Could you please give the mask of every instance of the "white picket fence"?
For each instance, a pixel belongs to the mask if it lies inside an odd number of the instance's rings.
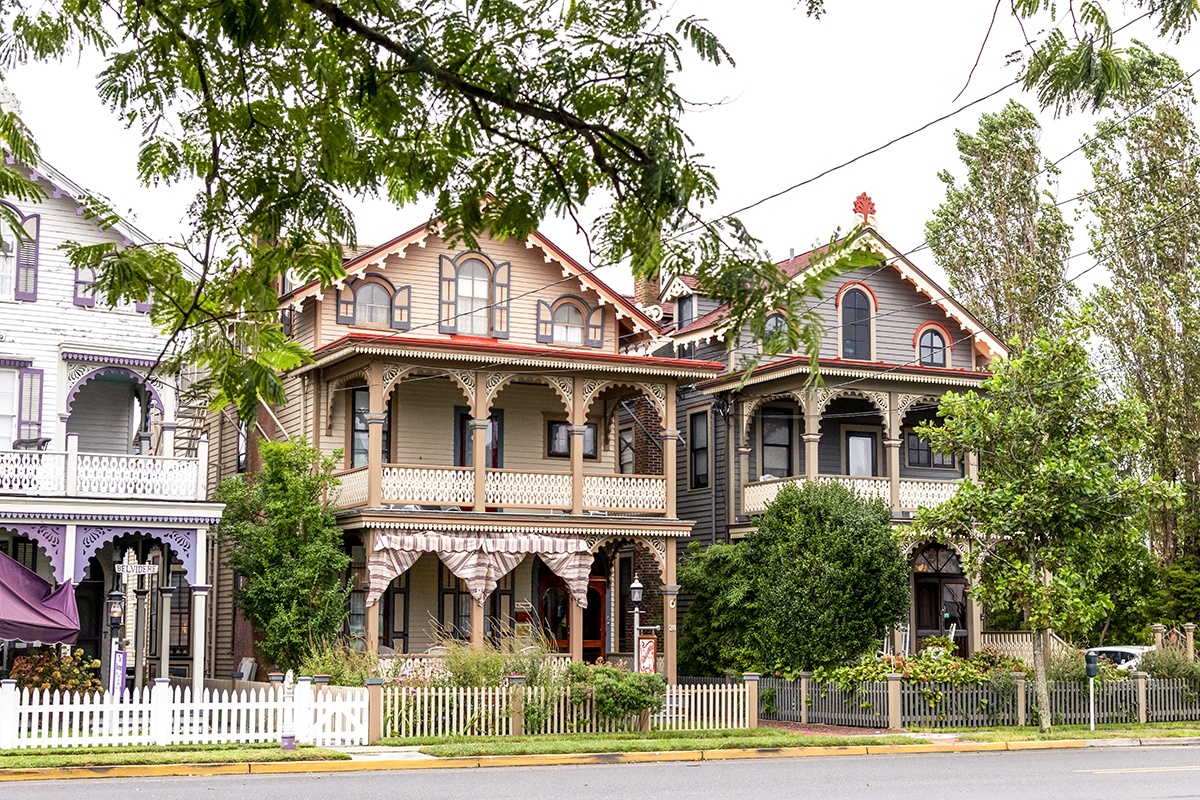
[[[83,694],[18,690],[14,681],[0,681],[0,750],[10,749],[90,746],[278,742],[284,734],[294,733],[297,742],[328,746],[366,745],[368,732],[368,701],[366,689],[313,687],[310,678],[300,678],[297,683],[231,692],[205,690],[195,697],[190,687],[170,686],[168,679],[159,679],[152,688],[130,691],[120,695],[99,692]]]
[[[518,691],[523,693],[524,734],[604,733],[637,730],[641,723],[636,716],[615,720],[596,715],[593,701],[574,702],[567,691],[524,686],[486,687],[417,687],[389,686],[383,690],[382,736],[386,737],[413,738],[448,736],[503,736],[512,734],[512,718]],[[668,685],[663,707],[649,716],[650,728],[663,730],[705,730],[749,727],[748,692],[743,684],[693,686]]]

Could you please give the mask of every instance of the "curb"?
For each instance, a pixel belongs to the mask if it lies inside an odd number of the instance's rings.
[[[638,763],[719,761],[777,758],[920,754],[925,753],[964,753],[1066,749],[1102,746],[1200,745],[1200,738],[1072,740],[1009,742],[965,742],[932,744],[740,749],[496,756],[478,756],[420,759],[386,760],[263,762],[219,764],[195,764],[92,766],[0,770],[0,781],[59,780],[91,778],[204,776],[225,775],[353,772],[510,767],[590,765]]]

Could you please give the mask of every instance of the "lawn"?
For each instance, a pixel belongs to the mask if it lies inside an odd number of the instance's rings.
[[[386,739],[377,744],[395,746],[421,745],[420,752],[437,757],[469,756],[677,751],[688,750],[719,750],[749,748],[828,747],[929,743],[926,739],[898,735],[830,736],[797,735],[769,728],[713,731],[665,731],[506,737],[486,737],[426,739]]]
[[[1182,722],[1178,723],[1126,724],[1098,724],[1095,731],[1091,731],[1087,725],[1064,725],[1054,726],[1049,734],[1040,734],[1036,727],[1002,727],[982,729],[938,729],[941,733],[957,733],[962,740],[986,742],[1059,740],[1070,739],[1153,738],[1200,737],[1200,726],[1195,722]]]
[[[284,751],[276,744],[220,744],[159,747],[146,746],[0,750],[0,770],[79,766],[152,765],[335,760],[348,760],[350,756],[336,751],[303,745],[292,751]]]

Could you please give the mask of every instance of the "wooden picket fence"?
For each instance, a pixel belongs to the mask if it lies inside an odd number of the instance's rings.
[[[1147,682],[1147,717],[1149,722],[1200,721],[1200,683],[1184,679],[1161,679]]]
[[[383,737],[416,738],[450,736],[501,736],[510,733],[510,708],[509,687],[416,687],[390,686],[383,690]]]
[[[744,728],[749,726],[748,695],[743,685],[668,685],[663,708],[659,713],[651,715],[650,722],[652,728],[660,730],[694,730]]]
[[[888,727],[888,686],[886,682],[862,682],[849,691],[842,690],[836,683],[821,683],[813,681],[809,685],[809,701],[808,722],[822,724],[859,727]]]
[[[1095,687],[1096,719],[1096,724],[1137,723],[1139,719],[1137,692],[1134,679],[1109,682],[1096,681]],[[1090,719],[1088,682],[1051,682],[1049,688],[1050,706],[1053,714],[1052,725],[1071,725],[1088,724]],[[1032,680],[1025,682],[1027,717],[1027,724],[1037,724],[1037,712],[1036,689]],[[1150,685],[1159,682],[1151,679],[1147,683],[1148,693]],[[1147,712],[1152,707],[1148,701]]]
[[[296,741],[330,747],[367,744],[368,702],[366,689],[314,688],[307,677],[296,683],[234,692],[205,690],[194,696],[191,687],[171,686],[166,679],[159,679],[153,687],[130,690],[123,694],[48,692],[17,689],[14,681],[0,681],[0,749],[128,745],[155,745],[276,742],[286,733],[294,733]]]
[[[901,684],[901,721],[903,726],[939,727],[946,726],[980,727],[989,726],[1017,725],[1016,685],[1007,691],[987,684],[924,683],[920,684]]]

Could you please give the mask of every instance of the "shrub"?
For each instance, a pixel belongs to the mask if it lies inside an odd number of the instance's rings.
[[[1182,678],[1200,682],[1200,661],[1189,660],[1185,649],[1178,647],[1166,647],[1145,653],[1142,660],[1141,669],[1152,677],[1165,679]]]
[[[986,683],[1010,683],[1012,672],[1026,672],[1027,668],[1021,660],[1008,657],[993,648],[984,648],[967,660],[956,656],[942,642],[923,650],[912,656],[896,655],[885,655],[881,657],[865,657],[857,665],[834,668],[820,668],[813,673],[816,680],[833,682],[847,692],[859,682],[881,682],[886,680],[889,673],[900,674],[904,683],[942,683],[959,684]]]
[[[17,682],[19,688],[47,691],[86,692],[100,691],[102,687],[96,672],[100,666],[100,660],[84,658],[83,649],[77,649],[69,654],[60,656],[56,647],[48,647],[16,658],[9,677]]]
[[[566,676],[572,701],[577,707],[592,699],[596,715],[610,721],[621,721],[645,711],[652,711],[660,708],[665,698],[667,684],[659,674],[636,673],[603,664],[589,664],[576,662],[569,665]]]
[[[1047,676],[1050,681],[1078,682],[1087,681],[1085,651],[1078,649],[1069,648],[1051,655],[1048,663]],[[1130,677],[1130,673],[1119,669],[1108,659],[1101,657],[1098,663],[1098,671],[1097,680],[1101,682],[1119,681]]]
[[[376,654],[356,650],[349,642],[340,639],[334,640],[322,639],[311,644],[298,666],[299,673],[306,676],[321,675],[329,675],[331,685],[346,686],[364,686],[367,678],[378,674],[379,660]]]

